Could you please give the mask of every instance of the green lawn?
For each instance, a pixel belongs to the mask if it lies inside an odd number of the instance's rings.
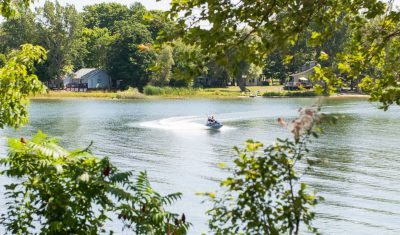
[[[248,97],[249,95],[253,95],[257,93],[258,90],[258,96],[292,96],[292,94],[286,95],[289,93],[303,93],[307,96],[306,91],[297,91],[289,92],[283,90],[283,86],[251,86],[247,87],[248,91],[244,92],[241,92],[239,86],[232,86],[224,88],[206,88],[202,89],[186,88],[178,88],[164,87],[162,88],[149,86],[145,88],[145,94],[140,93],[137,89],[131,88],[125,91],[111,92],[94,91],[84,92],[56,91],[50,91],[44,94],[33,97],[36,98],[88,98],[133,99],[138,99],[154,97],[155,98],[159,97],[176,98],[191,98],[189,97],[198,98],[229,98]]]

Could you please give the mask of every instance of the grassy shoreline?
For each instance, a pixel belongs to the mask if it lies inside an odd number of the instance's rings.
[[[313,91],[285,91],[282,86],[255,86],[253,87],[248,87],[248,92],[241,92],[239,87],[215,88],[198,89],[188,88],[165,88],[151,87],[144,91],[145,94],[141,93],[136,89],[129,89],[125,91],[109,92],[98,91],[82,92],[58,91],[50,91],[46,93],[30,97],[32,99],[79,99],[83,98],[88,99],[164,99],[162,98],[171,99],[199,98],[220,99],[234,99],[249,98],[250,95],[255,96],[267,98],[302,97],[317,97],[318,95]],[[341,93],[330,96],[328,96],[333,98],[338,97],[369,97],[366,95],[351,93]]]

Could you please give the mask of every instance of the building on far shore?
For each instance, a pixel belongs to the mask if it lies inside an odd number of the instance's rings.
[[[299,80],[301,78],[309,80],[309,78],[314,72],[314,67],[317,66],[317,62],[315,61],[309,61],[309,62],[302,66],[301,68],[301,72],[296,73],[292,74],[290,74],[291,78],[292,76],[294,80]]]
[[[316,61],[310,61],[301,67],[301,72],[290,74],[289,77],[288,81],[284,84],[284,89],[291,90],[296,90],[300,88],[300,86],[307,89],[312,89],[313,85],[309,78],[315,71],[314,72],[314,67],[318,65]]]
[[[267,79],[265,75],[262,74],[257,77],[259,78],[250,78],[246,79],[246,86],[261,86],[272,85],[269,83],[271,83],[270,79]]]
[[[92,89],[110,89],[112,85],[111,77],[104,70],[97,68],[82,68],[74,73],[65,76],[63,80],[64,86],[66,90],[75,91],[86,91]]]

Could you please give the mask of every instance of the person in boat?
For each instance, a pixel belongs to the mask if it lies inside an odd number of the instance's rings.
[[[214,116],[212,116],[210,117],[209,115],[208,119],[208,123],[212,124],[216,122],[215,121]]]

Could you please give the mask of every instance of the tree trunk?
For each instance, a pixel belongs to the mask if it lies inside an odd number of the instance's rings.
[[[243,92],[247,91],[246,86],[246,82],[247,76],[242,76],[244,75],[248,72],[249,68],[250,65],[246,62],[242,60],[242,61],[239,62],[239,70],[238,68],[236,77],[238,85],[240,88],[242,92]]]
[[[237,77],[237,83],[241,91],[244,92],[247,90],[246,87],[246,78],[243,77],[241,73],[238,75],[241,75]]]

